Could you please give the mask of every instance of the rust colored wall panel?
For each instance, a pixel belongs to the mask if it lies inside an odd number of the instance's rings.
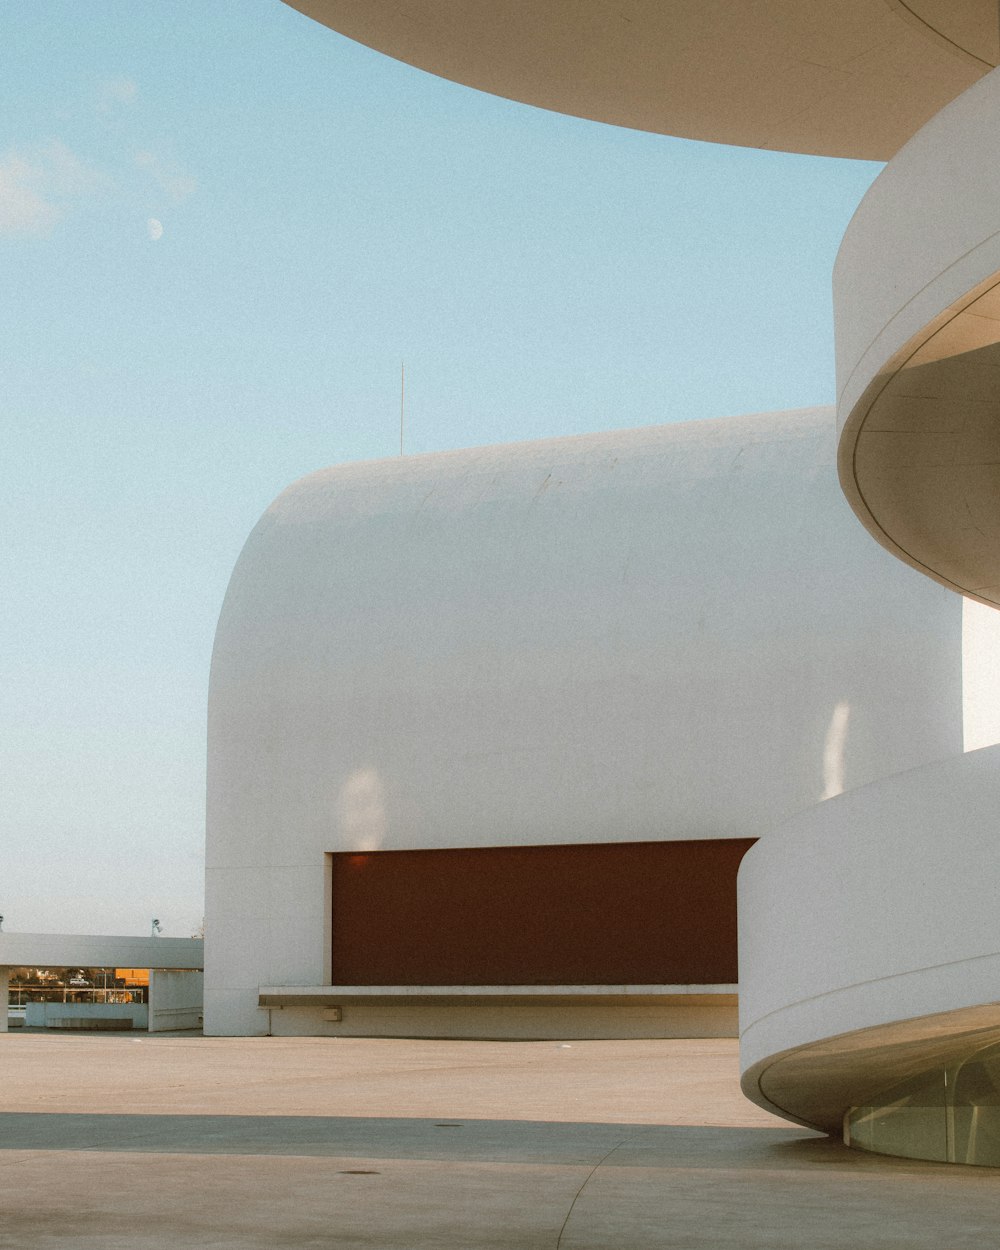
[[[752,838],[690,841],[338,853],[333,855],[333,983],[366,985],[535,984],[729,984],[737,980],[736,929],[736,872]]]

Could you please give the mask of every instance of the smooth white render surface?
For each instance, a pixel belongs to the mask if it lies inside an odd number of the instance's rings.
[[[864,198],[846,234],[837,261],[835,276],[841,480],[846,494],[862,522],[893,553],[940,582],[989,604],[1000,604],[1000,523],[997,518],[1000,472],[1000,240],[996,207],[1000,196],[1000,170],[994,156],[1000,125],[1000,71],[994,71],[933,118],[891,161]]]
[[[235,569],[220,619],[213,660],[209,722],[207,1032],[263,1032],[257,987],[328,983],[325,854],[333,851],[754,836],[830,794],[962,750],[961,601],[887,557],[859,528],[836,487],[834,413],[824,409],[710,421],[342,466],[306,477],[278,498],[254,530]]]
[[[1000,167],[992,158],[1000,100],[1000,71],[994,71],[959,96],[921,128],[886,166],[864,196],[843,238],[834,269],[834,304],[836,324],[838,414],[841,427],[867,386],[898,350],[985,278],[1000,270],[1000,235],[995,207],[1000,188]]]
[[[1000,808],[1000,746],[992,746],[889,777],[805,811],[757,843],[744,858],[739,875],[741,1071],[755,1075],[744,1091],[765,1105],[756,1082],[777,1059],[856,1031],[909,1021],[909,1071],[920,1071],[917,1019],[995,1003],[1000,997],[1000,930],[994,869]],[[810,1122],[809,1107],[824,1101],[823,1080],[786,1090],[784,1109]],[[829,1069],[839,1050],[835,1040],[822,1051]],[[848,1055],[858,1044],[844,1036],[842,1050]],[[858,1082],[864,1081],[866,1059],[859,1055]],[[933,1044],[933,1020],[927,1032]]]

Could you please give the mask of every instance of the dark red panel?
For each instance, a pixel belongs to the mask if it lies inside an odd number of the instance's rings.
[[[396,851],[333,855],[333,983],[366,985],[539,984],[727,984],[737,981],[735,881],[739,863],[754,839]]]

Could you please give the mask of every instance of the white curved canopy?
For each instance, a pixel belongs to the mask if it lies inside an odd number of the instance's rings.
[[[887,159],[929,118],[999,61],[997,5],[991,0],[705,0],[544,0],[408,0],[405,5],[382,0],[286,0],[292,7],[348,37],[402,61],[467,86],[551,110],[636,129],[738,145],[867,159]]]

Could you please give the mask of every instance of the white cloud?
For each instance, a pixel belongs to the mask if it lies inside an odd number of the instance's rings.
[[[136,152],[134,160],[137,167],[147,172],[162,190],[166,192],[175,202],[179,202],[194,193],[197,188],[197,183],[195,179],[175,165],[165,162],[155,154],[146,149]]]
[[[138,197],[149,201],[149,190],[140,191],[137,174],[120,171],[125,177],[113,178],[85,162],[62,141],[53,140],[43,144],[25,145],[0,154],[0,235],[49,236],[62,219],[97,197],[136,204]],[[133,166],[151,179],[173,202],[180,202],[196,191],[197,181],[178,167],[164,161],[151,151],[134,153]],[[150,216],[146,220],[147,233],[152,242],[162,238],[164,231],[160,218]],[[147,207],[157,211],[155,198]]]
[[[98,189],[106,181],[100,172],[85,164],[64,144],[58,140],[24,149],[10,149],[0,160],[0,234],[48,235],[70,207]]]
[[[43,169],[11,150],[0,162],[0,235],[21,234],[41,236],[49,234],[63,213],[58,206],[47,199],[40,189],[45,180]]]
[[[120,105],[128,106],[134,104],[138,97],[138,87],[134,80],[126,77],[119,77],[101,82],[98,87],[98,106],[101,111],[107,112]]]

